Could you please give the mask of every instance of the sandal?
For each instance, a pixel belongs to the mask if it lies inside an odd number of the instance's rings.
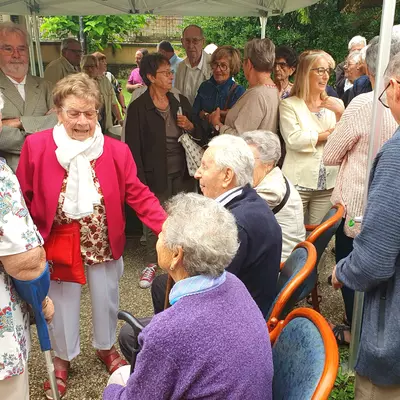
[[[350,331],[350,327],[346,325],[337,325],[332,328],[333,333],[338,344],[339,345],[349,345],[350,343],[345,340],[345,336],[344,332],[348,331],[349,333]]]
[[[100,351],[98,349],[96,352],[97,356],[106,366],[108,373],[109,371],[110,376],[114,371],[123,366],[128,365],[128,363],[123,359],[121,357],[117,350],[114,348],[109,354],[105,356],[101,355]],[[116,360],[119,361],[115,363]]]
[[[306,299],[307,304],[312,305],[313,305],[312,299],[312,295],[310,294],[309,294]],[[320,304],[322,300],[322,295],[318,295],[317,297],[317,301],[319,305]]]
[[[60,398],[61,398],[66,394],[67,386],[68,370],[55,370],[55,376],[57,380],[57,387],[59,394]],[[50,381],[48,379],[44,384],[45,395],[48,400],[53,400],[51,389]],[[51,394],[47,394],[49,390]]]

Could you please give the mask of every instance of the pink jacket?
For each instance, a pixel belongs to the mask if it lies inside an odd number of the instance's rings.
[[[162,225],[166,218],[166,214],[155,195],[137,178],[137,169],[131,153],[127,145],[105,136],[103,153],[97,160],[95,166],[95,172],[100,184],[104,197],[110,245],[114,259],[121,258],[125,244],[125,222],[124,207],[126,203],[136,212],[140,220],[157,234],[161,231]],[[27,137],[23,146],[19,163],[16,173],[26,202],[32,217],[44,240],[48,238],[56,213],[60,193],[65,171],[63,167],[59,164],[55,154],[56,147],[51,129]]]

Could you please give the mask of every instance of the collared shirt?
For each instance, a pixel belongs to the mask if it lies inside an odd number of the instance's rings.
[[[22,301],[16,292],[11,279],[0,263],[0,381],[15,376],[21,375],[25,370],[30,346],[29,317],[26,303]],[[43,240],[37,230],[30,216],[23,198],[17,178],[1,157],[0,159],[0,255],[3,256],[16,254],[24,252],[43,244]]]
[[[204,275],[200,275],[187,278],[177,282],[173,287],[170,292],[169,297],[169,301],[172,306],[174,304],[183,297],[196,294],[202,293],[208,291],[217,287],[224,283],[226,279],[226,270],[220,276],[216,277],[212,277]]]
[[[137,66],[137,68],[133,69],[128,80],[128,83],[133,85],[136,84],[144,84],[144,82],[141,76],[140,75],[140,70]]]
[[[174,53],[174,54],[169,60],[171,68],[171,71],[175,72],[174,73],[173,85],[174,87],[175,80],[175,76],[178,66],[183,60],[183,59],[179,57]]]
[[[215,199],[218,202],[222,205],[224,206],[230,202],[232,200],[237,197],[241,195],[243,191],[243,187],[236,187],[222,194]]]
[[[7,75],[6,75],[8,79],[12,82],[18,91],[24,101],[25,101],[25,90],[26,78],[26,74],[24,78],[21,82],[19,82],[15,81],[14,79]]]
[[[203,51],[200,61],[198,65],[194,67],[191,66],[188,58],[185,59],[182,64],[178,66],[176,79],[175,82],[175,87],[186,97],[187,97],[191,105],[193,105],[198,90],[202,82],[203,82],[211,77],[212,73],[210,65],[208,64],[210,57]]]

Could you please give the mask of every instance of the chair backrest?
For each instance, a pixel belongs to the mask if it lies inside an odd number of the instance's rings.
[[[336,380],[339,363],[338,347],[334,335],[327,322],[321,315],[312,309],[304,308],[298,308],[291,312],[284,321],[281,321],[270,335],[272,347],[274,369],[273,388],[273,398],[289,400],[327,400]]]
[[[300,294],[306,292],[310,293],[314,286],[313,281],[309,279],[310,275],[314,271],[317,255],[316,249],[312,243],[306,242],[302,242],[297,245],[292,252],[283,265],[280,272],[277,285],[278,293],[266,317],[268,327],[271,331],[278,321],[284,319],[288,313],[292,310],[294,306],[299,299]]]

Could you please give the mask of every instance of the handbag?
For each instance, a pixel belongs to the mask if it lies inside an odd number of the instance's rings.
[[[196,143],[191,135],[185,132],[178,138],[178,142],[181,143],[185,151],[187,167],[190,176],[194,176],[197,170],[201,164],[201,160],[205,150],[201,146]]]
[[[81,256],[80,241],[80,224],[75,221],[71,223],[57,226],[53,226],[49,237],[44,244],[44,248],[46,252],[46,257],[50,266],[50,279],[60,282],[69,282],[78,283],[82,285],[86,284],[86,279],[83,261]]]

